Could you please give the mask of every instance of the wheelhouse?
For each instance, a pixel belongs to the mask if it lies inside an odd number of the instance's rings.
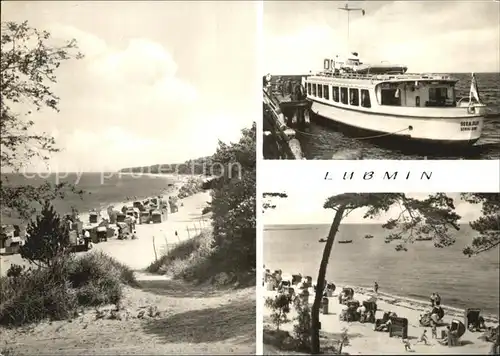
[[[455,88],[456,80],[448,79],[446,80],[403,80],[383,82],[376,84],[375,88],[375,92],[377,103],[382,106],[422,107],[456,107],[456,97]]]

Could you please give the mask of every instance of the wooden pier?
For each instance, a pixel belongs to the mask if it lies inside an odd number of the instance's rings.
[[[263,125],[264,136],[263,140],[265,149],[264,154],[264,159],[304,159],[301,146],[296,136],[297,130],[302,131],[307,131],[309,127],[310,123],[309,113],[311,104],[306,98],[304,88],[301,88],[300,83],[294,82],[290,80],[282,82],[278,79],[274,78],[263,89],[264,120]]]

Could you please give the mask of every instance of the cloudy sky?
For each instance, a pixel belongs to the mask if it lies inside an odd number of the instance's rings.
[[[366,9],[365,16],[355,11],[350,13],[350,40],[347,46],[347,12],[337,9],[344,6],[347,1],[331,2],[311,1],[307,2],[295,1],[264,1],[264,71],[277,74],[296,73],[307,73],[311,70],[322,70],[324,58],[333,58],[337,53],[341,57],[351,51],[358,51],[362,61],[375,63],[381,61],[388,61],[407,65],[410,72],[500,72],[499,56],[500,50],[500,2],[491,0],[484,1],[473,0],[463,1],[349,1],[349,6]]]
[[[323,209],[323,205],[328,197],[341,193],[333,191],[330,195],[312,190],[300,189],[300,187],[293,191],[287,191],[288,198],[284,199],[274,198],[265,200],[270,201],[277,205],[275,209],[266,210],[263,216],[263,225],[280,224],[327,224],[331,223],[335,212],[331,209]],[[448,196],[453,198],[455,203],[456,211],[462,218],[460,222],[465,223],[475,219],[481,215],[480,210],[481,206],[476,204],[470,204],[461,200],[459,193],[447,193]],[[349,214],[343,221],[343,223],[375,223],[379,224],[384,223],[390,218],[396,218],[400,213],[399,207],[395,207],[388,210],[387,214],[383,214],[379,217],[374,219],[362,219],[366,209],[358,209]],[[416,194],[408,193],[408,196],[419,199],[425,199],[430,193],[425,194],[421,193]]]
[[[86,56],[84,60],[65,62],[57,72],[58,82],[53,89],[61,98],[60,113],[45,110],[32,116],[37,128],[52,134],[63,151],[52,158],[51,165],[53,171],[86,171],[113,170],[127,166],[182,162],[187,159],[211,154],[215,151],[218,139],[225,141],[237,141],[241,129],[248,126],[259,117],[261,109],[259,91],[261,83],[256,62],[257,28],[256,4],[252,2],[172,2],[150,1],[146,2],[122,1],[100,2],[96,1],[74,2],[15,1],[2,3],[2,21],[28,21],[31,26],[51,31],[55,41],[77,39],[81,50]]]

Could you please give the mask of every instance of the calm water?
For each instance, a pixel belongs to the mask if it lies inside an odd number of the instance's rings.
[[[78,196],[71,194],[64,199],[60,199],[54,202],[55,208],[61,213],[70,212],[72,205],[81,212],[86,212],[91,209],[101,207],[106,208],[108,204],[123,201],[129,198],[132,200],[136,197],[139,199],[160,194],[164,192],[168,187],[169,181],[165,178],[161,177],[143,176],[135,177],[128,175],[120,175],[116,173],[83,173],[79,180],[77,173],[68,173],[68,176],[59,178],[60,182],[65,181],[76,185],[76,188],[86,191],[82,199]],[[6,174],[1,177],[7,177],[9,184],[14,185],[21,185],[28,184],[35,185],[40,184],[45,180],[41,177],[29,179],[21,174]],[[8,217],[2,216],[2,223],[6,224],[17,220]],[[46,179],[52,182],[56,182],[57,176],[53,174]]]
[[[432,242],[423,241],[408,245],[408,251],[395,251],[393,243],[385,245],[383,237],[389,234],[379,225],[373,224],[342,224],[336,240],[353,239],[353,244],[334,244],[327,272],[327,280],[346,285],[372,287],[375,280],[379,282],[381,292],[418,299],[427,300],[432,292],[437,292],[442,296],[443,304],[455,307],[479,307],[487,312],[498,316],[499,308],[499,249],[470,258],[462,254],[461,250],[473,234],[469,225],[463,225],[457,236],[457,242],[453,246],[441,249],[433,247]],[[286,273],[301,273],[316,278],[324,247],[318,240],[327,236],[330,225],[267,225],[264,234],[264,261],[266,268],[281,269]],[[375,238],[365,239],[365,234],[371,234]]]
[[[365,159],[458,159],[462,158],[475,159],[500,159],[500,73],[475,73],[482,101],[488,106],[488,113],[493,117],[486,120],[482,137],[475,146],[460,152],[439,152],[422,149],[402,150],[392,144],[389,148],[386,143],[375,143],[371,141],[355,139],[353,136],[349,137],[344,133],[325,125],[312,123],[309,134],[298,134],[306,159],[330,159],[333,154],[348,149],[361,151]],[[457,97],[469,96],[471,73],[459,73],[451,75],[459,80],[456,86],[457,92]]]

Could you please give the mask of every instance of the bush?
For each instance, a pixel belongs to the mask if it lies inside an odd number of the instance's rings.
[[[79,307],[93,306],[118,303],[122,297],[122,282],[136,287],[137,283],[131,270],[117,261],[101,252],[93,252],[76,258],[69,256],[54,259],[48,267],[34,270],[30,269],[22,271],[9,277],[0,278],[0,288],[2,292],[0,296],[0,325],[21,325],[40,321],[47,318],[54,320],[60,320],[73,317]],[[17,267],[12,270],[19,271]]]
[[[233,272],[251,271],[255,270],[256,252],[256,222],[255,218],[256,186],[256,127],[255,122],[251,128],[242,130],[242,135],[239,141],[228,145],[220,142],[217,150],[212,159],[214,163],[226,168],[221,176],[212,183],[211,197],[212,225],[219,261],[224,264],[227,270]]]
[[[299,349],[305,351],[309,351],[311,347],[311,340],[310,336],[311,332],[311,313],[310,308],[308,302],[303,301],[301,298],[296,298],[294,302],[294,306],[296,310],[298,315],[296,318],[297,323],[293,326],[294,336],[297,341]]]
[[[72,316],[78,305],[75,290],[71,288],[71,284],[68,280],[64,280],[64,270],[66,266],[57,265],[49,268],[33,270],[28,271],[15,278],[4,277],[0,279],[0,285],[2,292],[0,299],[0,324],[7,325],[20,325],[28,323],[38,322],[46,318],[57,320],[65,319]]]
[[[7,273],[7,277],[14,278],[20,277],[25,270],[26,270],[26,267],[24,266],[18,265],[16,264],[12,264],[8,270]]]
[[[181,199],[191,196],[200,192],[203,190],[202,187],[203,181],[201,178],[191,177],[180,187],[177,197]]]
[[[122,299],[122,283],[134,286],[137,285],[133,272],[127,267],[102,252],[93,252],[74,260],[70,267],[68,275],[68,279],[72,287],[77,290],[77,296],[79,304],[83,306],[93,306],[109,304],[116,304]]]
[[[117,279],[121,283],[135,287],[139,285],[135,277],[134,272],[128,267],[105,253],[98,251],[94,251],[74,259],[71,265],[70,273],[69,277],[75,288],[76,288],[90,281],[113,277]]]
[[[287,316],[290,311],[290,295],[280,293],[273,298],[271,297],[265,299],[265,306],[271,309],[272,313],[271,312],[271,317],[272,323],[276,326],[276,330],[280,330],[280,324],[286,323],[290,321]]]

